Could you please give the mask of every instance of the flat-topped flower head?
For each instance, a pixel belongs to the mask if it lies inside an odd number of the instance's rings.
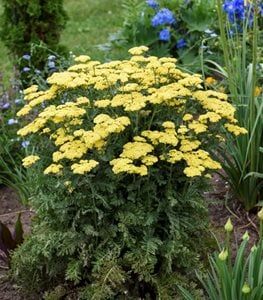
[[[245,130],[236,125],[235,110],[227,100],[227,95],[210,90],[204,90],[202,77],[197,74],[189,74],[177,68],[175,58],[143,55],[149,48],[144,46],[130,48],[131,59],[102,63],[95,61],[84,55],[75,59],[76,63],[65,71],[54,73],[46,80],[50,86],[45,92],[34,85],[24,91],[25,104],[17,114],[19,116],[30,115],[25,120],[31,121],[17,131],[20,136],[38,136],[42,139],[45,138],[50,146],[50,164],[44,167],[44,173],[57,176],[69,174],[76,176],[84,176],[88,173],[95,173],[106,166],[111,169],[111,175],[123,173],[144,176],[151,174],[151,170],[170,163],[171,168],[179,168],[183,179],[205,176],[212,171],[221,168],[221,164],[212,158],[210,145],[224,137],[223,125],[231,134],[243,134]],[[166,10],[166,22],[170,23],[174,20]],[[28,166],[34,163],[34,159],[28,159],[23,162]],[[14,120],[9,120],[9,124],[14,124]],[[29,140],[33,146],[33,137]]]
[[[148,51],[149,49],[148,47],[144,46],[140,46],[138,47],[134,47],[128,50],[128,52],[132,55],[141,55]]]

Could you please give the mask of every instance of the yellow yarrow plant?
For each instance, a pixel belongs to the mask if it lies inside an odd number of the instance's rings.
[[[147,46],[130,48],[131,59],[102,63],[91,60],[89,56],[80,56],[75,58],[75,64],[65,71],[52,74],[47,80],[49,88],[42,92],[35,84],[24,91],[25,105],[16,115],[32,120],[17,132],[21,136],[31,135],[46,141],[50,148],[41,149],[39,145],[39,156],[28,156],[23,161],[23,166],[28,167],[40,160],[44,160],[44,173],[60,176],[68,172],[80,176],[86,175],[101,167],[110,168],[114,175],[126,174],[149,175],[152,168],[161,168],[166,165],[176,169],[184,177],[198,177],[220,168],[220,164],[211,157],[211,152],[224,138],[224,129],[236,136],[246,133],[245,129],[239,127],[235,118],[235,108],[228,102],[226,94],[204,89],[204,83],[198,74],[191,75],[176,68],[176,60],[172,58],[147,56]]]

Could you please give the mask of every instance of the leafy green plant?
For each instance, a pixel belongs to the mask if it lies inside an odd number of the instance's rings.
[[[222,127],[238,136],[245,130],[237,126],[232,105],[227,103],[227,95],[204,89],[201,76],[184,73],[176,67],[174,58],[149,56],[145,46],[130,48],[131,59],[101,63],[83,55],[75,58],[76,63],[63,72],[54,73],[48,78],[49,88],[42,91],[36,84],[24,90],[24,107],[16,114],[26,121],[32,115],[34,119],[18,131],[19,136],[30,138],[35,151],[23,159],[23,167],[31,168],[35,180],[41,179],[42,184],[32,184],[33,188],[31,204],[36,212],[36,222],[33,228],[33,233],[14,254],[12,261],[14,280],[26,290],[39,292],[65,281],[81,288],[80,296],[84,299],[160,298],[171,299],[178,296],[177,283],[194,286],[192,268],[196,266],[203,269],[199,257],[207,248],[197,241],[207,236],[206,207],[201,194],[207,184],[206,177],[221,166],[209,152],[217,147],[224,135]]]
[[[210,271],[206,277],[202,277],[199,273],[197,275],[210,300],[227,300],[238,299],[242,300],[244,299],[255,300],[262,299],[263,295],[263,246],[262,233],[263,209],[258,214],[260,221],[260,231],[258,244],[252,247],[248,255],[247,252],[249,237],[247,231],[243,236],[243,240],[237,248],[237,252],[234,261],[231,255],[230,246],[230,234],[233,229],[230,218],[225,226],[227,234],[225,249],[223,248],[219,254],[217,253],[209,257],[210,267]],[[197,299],[192,296],[190,292],[185,289],[180,287],[184,299],[192,300]]]
[[[246,210],[250,210],[254,208],[260,199],[263,191],[263,182],[261,178],[249,175],[263,172],[263,157],[259,150],[262,145],[263,120],[262,117],[263,106],[262,101],[262,94],[259,89],[262,83],[262,69],[259,63],[259,57],[261,57],[261,47],[259,37],[261,32],[257,22],[260,17],[258,1],[252,1],[250,5],[242,7],[246,14],[246,18],[241,23],[242,27],[235,25],[235,30],[233,33],[233,24],[222,11],[222,1],[218,0],[218,11],[221,36],[221,42],[224,54],[225,70],[224,75],[227,81],[230,95],[230,99],[235,106],[237,111],[237,118],[240,124],[247,129],[247,134],[235,139],[228,136],[225,145],[219,152],[222,158],[221,161],[223,168],[227,174],[227,178],[239,200],[244,206]]]
[[[73,54],[66,55],[62,55],[48,48],[44,44],[38,45],[32,44],[30,54],[26,54],[19,58],[18,63],[20,67],[21,72],[19,77],[20,85],[25,88],[34,84],[37,84],[43,88],[47,88],[47,84],[46,80],[52,73],[65,70],[69,66],[72,61]],[[40,50],[42,53],[42,65],[36,64],[36,58],[39,54],[38,53]]]
[[[214,31],[218,28],[214,28],[215,12],[215,1],[166,1],[142,1],[126,0],[123,5],[124,11],[124,21],[122,30],[116,36],[115,45],[125,44],[131,46],[143,44],[149,46],[151,54],[156,55],[160,57],[170,55],[177,58],[179,63],[185,68],[194,72],[201,69],[199,54],[201,49],[204,55],[211,58],[216,57],[218,51],[211,41],[218,36]],[[115,39],[112,39],[113,44]],[[213,53],[214,49],[216,53]]]
[[[10,259],[11,251],[15,250],[23,241],[23,227],[21,221],[21,215],[19,214],[16,222],[15,227],[13,234],[11,232],[7,226],[5,226],[0,220],[0,259],[2,260],[9,265],[10,263]]]

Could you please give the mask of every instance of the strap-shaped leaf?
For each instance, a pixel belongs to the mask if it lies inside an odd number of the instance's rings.
[[[0,249],[7,255],[9,255],[10,250],[12,250],[14,249],[16,245],[14,240],[13,239],[10,231],[7,226],[5,226],[1,221],[0,223]]]
[[[15,226],[14,236],[13,240],[14,238],[15,246],[16,246],[20,245],[23,241],[23,232],[24,234],[23,227],[21,221],[21,214],[19,213]]]

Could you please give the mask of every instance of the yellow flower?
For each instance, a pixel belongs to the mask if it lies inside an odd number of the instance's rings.
[[[147,155],[143,157],[142,158],[141,160],[143,164],[147,166],[150,166],[154,164],[158,161],[158,158],[155,156],[151,155]]]
[[[181,140],[181,142],[180,151],[185,152],[191,152],[191,151],[196,149],[200,146],[201,142],[197,140],[192,140],[192,141],[190,140],[185,139]]]
[[[30,112],[32,108],[27,104],[28,105],[26,105],[17,112],[17,116],[22,116],[26,115]]]
[[[100,108],[104,108],[110,105],[111,103],[111,101],[107,99],[102,99],[104,100],[98,100],[94,102],[94,106]]]
[[[173,164],[183,159],[183,153],[175,149],[171,149],[173,150],[170,150],[167,154],[163,155],[160,156],[161,161],[162,160],[166,160],[168,162]]]
[[[206,112],[208,113],[199,116],[198,120],[201,122],[206,123],[207,119],[208,120],[213,123],[215,123],[219,121],[219,120],[223,118],[218,114],[214,112]]]
[[[147,167],[144,165],[136,166],[131,162],[133,162],[132,159],[126,158],[118,158],[110,161],[110,165],[114,166],[112,168],[113,173],[118,174],[122,172],[124,172],[130,174],[137,174],[143,176],[147,175],[148,173]]]
[[[24,95],[26,95],[36,92],[38,90],[38,86],[37,85],[33,85],[23,91]]]
[[[164,122],[163,121],[162,125],[164,128],[169,129],[175,129],[175,125],[174,122],[168,121]]]
[[[205,80],[206,85],[212,85],[218,82],[217,81],[217,80],[212,77],[207,77]]]
[[[262,90],[261,87],[256,86],[255,88],[254,95],[256,97],[260,95]]]
[[[51,165],[47,167],[44,171],[44,174],[56,174],[60,173],[60,172],[63,167],[61,164],[51,164]]]
[[[128,50],[129,53],[133,55],[139,55],[143,54],[143,53],[148,51],[149,49],[148,47],[144,46],[140,46],[138,47],[134,47]]]
[[[188,121],[193,119],[193,115],[189,114],[185,114],[183,117],[183,121]]]
[[[81,175],[85,173],[89,172],[96,167],[99,163],[96,161],[92,159],[90,160],[80,160],[80,162],[78,163],[76,163],[71,166],[71,170],[72,170],[74,174],[81,174]]]
[[[140,159],[141,158],[145,156],[149,153],[153,151],[153,146],[149,144],[144,142],[139,142],[136,141],[127,143],[123,146],[123,150],[121,154],[120,153],[120,157],[124,158],[128,158],[132,160]]]
[[[91,58],[89,56],[85,55],[79,55],[81,56],[77,56],[74,60],[77,62],[84,63],[88,62]]]
[[[246,134],[247,132],[247,130],[245,128],[237,126],[238,125],[228,124],[230,123],[224,125],[224,126],[229,132],[235,134],[233,135],[237,136],[241,134]]]
[[[188,177],[190,177],[201,176],[202,172],[201,171],[198,167],[186,167],[183,172],[184,172],[184,174]]]
[[[260,211],[257,213],[259,214],[257,214],[260,221],[263,221],[263,206]]]
[[[207,126],[204,124],[196,122],[198,121],[194,121],[188,125],[189,129],[195,130],[193,131],[197,134],[207,131]]]
[[[37,161],[41,158],[40,157],[36,155],[32,155],[25,157],[22,161],[22,165],[26,168],[27,168],[33,165]]]
[[[89,106],[90,102],[88,98],[86,97],[78,97],[76,100],[76,102],[78,105],[85,104],[88,106]]]

